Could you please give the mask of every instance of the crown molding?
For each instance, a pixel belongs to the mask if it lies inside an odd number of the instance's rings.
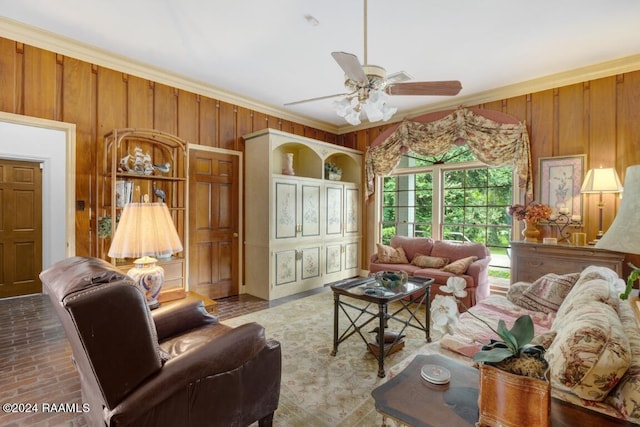
[[[161,68],[152,66],[118,54],[94,47],[72,39],[26,24],[0,16],[0,36],[118,71],[136,76],[256,111],[281,118],[339,135],[380,126],[380,122],[372,123],[367,122],[357,126],[348,125],[338,126],[299,115],[292,114],[286,110],[263,103],[251,98],[238,95],[218,87],[185,77]],[[467,105],[476,105],[533,93],[623,73],[640,70],[640,54],[630,56],[579,68],[489,90],[436,103],[404,113],[402,117],[384,124],[394,123],[431,112]]]

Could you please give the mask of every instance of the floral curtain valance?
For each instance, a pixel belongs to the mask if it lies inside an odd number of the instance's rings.
[[[424,116],[423,121],[403,121],[387,136],[383,134],[368,148],[365,157],[367,188],[367,198],[374,193],[374,177],[387,175],[395,169],[403,155],[410,151],[425,156],[437,156],[446,153],[455,145],[465,143],[478,160],[488,165],[497,167],[511,165],[518,171],[519,187],[524,189],[528,198],[533,197],[533,186],[531,174],[530,145],[525,124],[510,116],[496,111],[489,114],[482,114],[483,110],[460,108],[444,116],[439,115]],[[493,120],[485,116],[505,119],[506,123]]]

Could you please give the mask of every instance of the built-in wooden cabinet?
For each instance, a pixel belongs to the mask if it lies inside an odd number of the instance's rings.
[[[248,293],[269,300],[316,288],[335,280],[358,275],[360,271],[361,231],[361,202],[362,152],[271,129],[245,135],[245,284]],[[324,168],[328,162],[343,171],[339,180],[329,180]]]
[[[625,253],[613,252],[591,246],[553,245],[521,242],[511,242],[511,284],[519,281],[532,282],[547,273],[564,274],[581,271],[590,265],[604,266],[614,270],[621,278],[623,274],[623,264]]]
[[[162,292],[167,293],[183,290],[185,286],[186,224],[186,201],[187,179],[186,142],[175,136],[157,130],[128,128],[116,129],[105,135],[100,172],[96,185],[96,211],[98,215],[98,256],[111,262],[125,272],[132,266],[132,259],[111,259],[108,254],[111,239],[118,225],[118,220],[125,205],[130,202],[141,202],[146,194],[150,202],[162,201],[158,194],[163,195],[185,250],[167,259],[159,259],[157,263],[165,269],[165,280]]]

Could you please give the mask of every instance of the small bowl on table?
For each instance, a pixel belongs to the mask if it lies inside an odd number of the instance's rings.
[[[408,281],[408,276],[407,272],[403,271],[381,271],[371,274],[375,279],[377,283],[386,288],[390,289],[394,289],[407,283]]]

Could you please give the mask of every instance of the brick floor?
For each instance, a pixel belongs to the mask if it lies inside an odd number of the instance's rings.
[[[0,300],[0,403],[23,403],[28,404],[59,403],[82,405],[79,379],[71,358],[71,350],[63,329],[47,296],[43,295],[33,295],[25,297]],[[83,415],[76,413],[7,413],[0,410],[0,427],[35,426],[59,426],[78,427],[87,425]],[[279,305],[289,300],[307,296],[309,292],[273,301],[267,301],[248,295],[243,295],[216,300],[218,304],[218,317],[222,320]],[[310,293],[328,291],[327,287]]]

